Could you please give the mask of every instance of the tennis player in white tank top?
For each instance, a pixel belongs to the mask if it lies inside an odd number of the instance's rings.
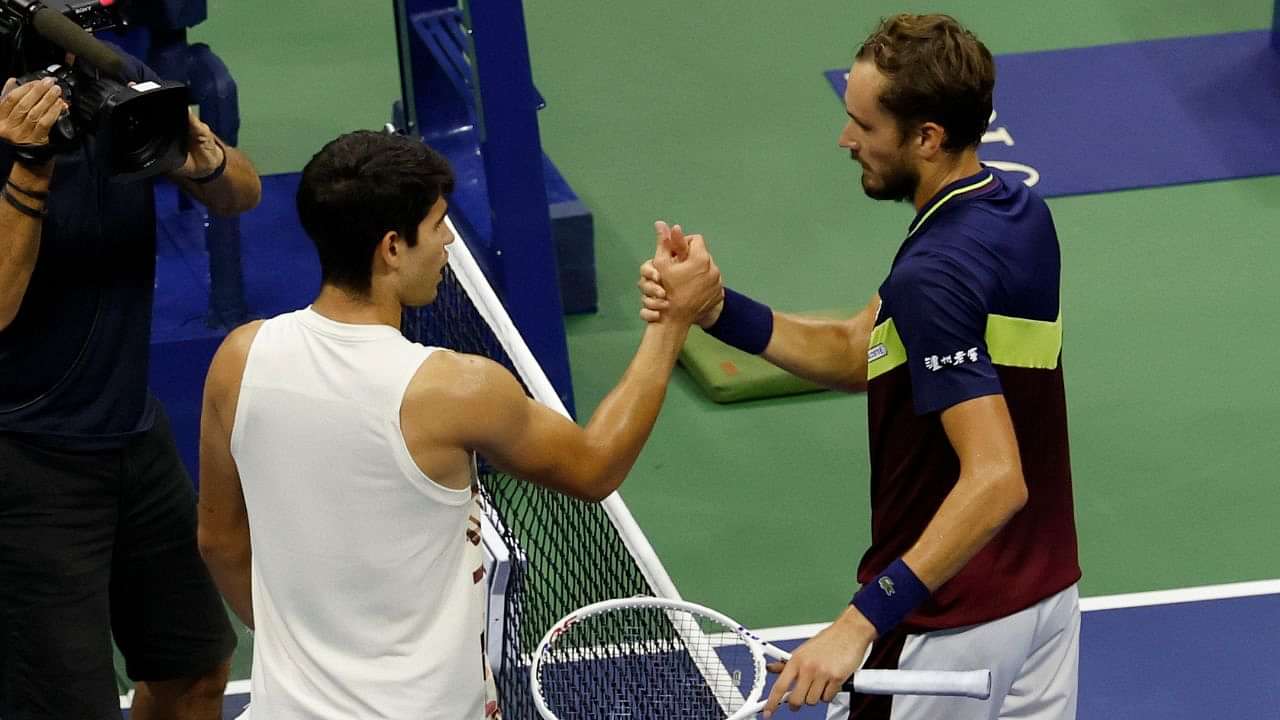
[[[484,590],[473,452],[514,474],[587,501],[599,501],[616,489],[634,462],[657,417],[674,363],[693,317],[720,300],[719,275],[698,238],[658,224],[658,258],[672,293],[667,322],[647,325],[636,356],[617,387],[603,400],[584,429],[526,397],[516,379],[494,361],[410,343],[398,331],[402,308],[432,302],[453,236],[443,221],[452,180],[446,161],[421,143],[391,135],[363,132],[341,136],[316,155],[304,171],[298,197],[300,218],[319,251],[324,282],[312,307],[239,328],[228,336],[213,359],[206,385],[201,430],[200,548],[220,589],[239,617],[255,631],[251,701],[259,720],[329,720],[355,718],[478,720],[500,716],[482,648]]]

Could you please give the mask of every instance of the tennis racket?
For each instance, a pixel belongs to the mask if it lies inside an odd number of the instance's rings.
[[[544,720],[593,720],[606,717],[649,718],[682,718],[686,720],[743,720],[754,717],[766,704],[761,700],[766,678],[766,656],[787,661],[791,655],[757,636],[726,615],[692,602],[637,596],[594,603],[565,616],[550,629],[537,648],[529,672],[534,703]],[[870,694],[950,695],[986,699],[990,696],[990,670],[953,671],[860,670],[844,688]]]

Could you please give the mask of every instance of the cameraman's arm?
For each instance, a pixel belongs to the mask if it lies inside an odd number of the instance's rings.
[[[182,190],[206,206],[212,215],[233,216],[250,210],[257,206],[261,197],[261,182],[256,170],[245,155],[217,138],[210,128],[193,114],[189,114],[189,154],[184,166],[170,175]]]
[[[0,199],[0,331],[9,326],[17,315],[28,287],[38,254],[45,207],[54,165],[51,159],[39,166],[27,166],[15,161]],[[5,83],[0,101],[0,141],[16,146],[40,146],[47,143],[49,130],[66,106],[61,99],[61,91],[50,79],[18,86],[12,77]]]
[[[0,331],[8,327],[16,316],[23,300],[38,255],[43,219],[20,210],[7,200],[0,200]],[[48,193],[54,165],[51,161],[39,170],[28,169],[15,161],[8,178],[9,185],[34,193]],[[46,204],[10,188],[9,192],[23,205],[42,212]]]

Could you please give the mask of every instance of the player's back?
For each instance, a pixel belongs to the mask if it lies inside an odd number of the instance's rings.
[[[479,511],[471,489],[450,489],[436,483],[419,470],[405,444],[400,425],[400,405],[410,381],[433,350],[405,340],[394,327],[338,323],[306,309],[268,320],[259,329],[248,354],[230,442],[250,518],[255,636],[252,688],[255,716],[282,720],[347,717],[410,718],[482,718],[485,676],[480,638],[483,622],[483,561],[478,544]]]

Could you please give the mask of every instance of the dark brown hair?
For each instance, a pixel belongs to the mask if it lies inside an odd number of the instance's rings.
[[[953,152],[979,145],[991,117],[995,70],[992,55],[984,44],[952,17],[940,14],[926,15],[900,14],[883,20],[857,51],[856,60],[870,59],[889,80],[880,97],[881,105],[895,117],[902,132],[906,134],[925,122],[935,122],[946,130],[943,149]]]
[[[394,230],[412,247],[418,242],[417,229],[439,197],[452,192],[454,179],[447,159],[418,140],[387,133],[364,130],[345,134],[327,144],[304,168],[295,200],[303,228],[317,246],[323,281],[364,296],[370,291],[374,250],[387,232]]]

